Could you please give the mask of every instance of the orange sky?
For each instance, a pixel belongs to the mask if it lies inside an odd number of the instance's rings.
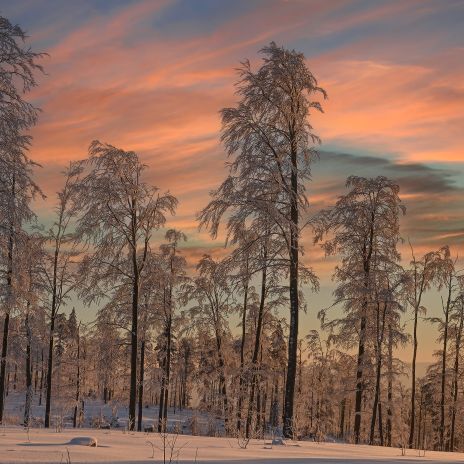
[[[323,141],[320,160],[314,168],[314,179],[309,189],[314,210],[333,203],[342,192],[346,175],[388,175],[399,180],[408,210],[402,233],[412,240],[420,252],[449,243],[455,253],[464,253],[464,215],[462,210],[464,187],[464,59],[464,4],[459,1],[343,1],[263,0],[230,2],[209,0],[189,1],[100,1],[19,0],[3,6],[1,13],[27,30],[33,49],[48,52],[50,56],[42,61],[48,75],[40,77],[40,85],[29,97],[44,111],[35,130],[31,157],[43,165],[36,176],[49,199],[36,205],[43,220],[48,218],[55,191],[61,186],[60,169],[71,160],[85,157],[89,143],[95,138],[138,153],[149,168],[149,180],[177,196],[181,202],[176,216],[168,225],[182,229],[189,235],[189,255],[196,258],[206,249],[222,254],[220,243],[211,243],[205,234],[198,234],[195,213],[208,202],[208,194],[225,176],[223,148],[219,145],[219,109],[234,104],[235,67],[246,57],[258,66],[258,50],[272,40],[305,53],[309,66],[329,95],[324,114],[314,116],[313,125]],[[315,324],[314,315],[330,296],[333,261],[325,260],[320,251],[311,246],[311,236],[307,235],[308,259],[322,279],[323,292],[315,298],[308,324]]]

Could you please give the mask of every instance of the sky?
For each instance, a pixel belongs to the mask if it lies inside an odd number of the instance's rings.
[[[191,0],[113,1],[97,0],[19,0],[0,3],[0,13],[27,31],[32,49],[50,54],[41,60],[46,72],[28,98],[43,110],[38,124],[32,131],[34,142],[29,156],[43,166],[37,170],[37,179],[48,198],[35,204],[42,221],[49,221],[56,193],[63,182],[59,172],[72,160],[85,158],[90,142],[95,139],[138,153],[147,166],[147,181],[176,195],[180,202],[176,215],[167,225],[181,229],[190,237],[184,251],[192,266],[205,251],[219,257],[226,253],[220,239],[212,242],[206,233],[197,231],[196,213],[207,204],[210,191],[218,186],[226,174],[224,150],[220,143],[220,108],[235,105],[234,84],[239,63],[249,58],[255,68],[260,64],[259,50],[271,41],[304,53],[310,69],[330,97],[324,104],[324,114],[311,115],[311,122],[322,141],[319,160],[313,165],[313,179],[308,188],[312,213],[333,204],[343,192],[347,175],[388,176],[398,181],[407,213],[402,220],[403,262],[409,262],[408,238],[419,255],[449,243],[453,254],[464,255],[464,1],[415,1]],[[307,231],[302,239],[306,247],[305,262],[311,265],[322,281],[319,295],[307,294],[309,312],[302,319],[302,332],[318,327],[317,311],[331,303],[333,259],[326,259]],[[423,322],[424,343],[418,357],[423,363],[432,359],[434,331]],[[439,295],[428,295],[430,314],[439,314]]]

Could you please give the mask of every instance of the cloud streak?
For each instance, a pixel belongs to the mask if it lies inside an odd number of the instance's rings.
[[[313,125],[323,140],[321,159],[316,166],[310,191],[314,209],[333,203],[342,190],[346,174],[385,175],[398,179],[408,210],[402,231],[424,249],[448,242],[463,251],[463,219],[460,207],[463,192],[464,98],[461,24],[464,17],[463,2],[448,1],[445,9],[433,1],[403,2],[265,0],[228,2],[201,0],[194,2],[167,0],[154,1],[106,2],[87,0],[77,3],[44,0],[33,2],[24,0],[4,8],[4,14],[28,29],[34,49],[45,49],[51,56],[44,63],[47,73],[31,97],[44,111],[39,124],[33,131],[34,141],[30,156],[44,166],[38,175],[46,193],[52,196],[62,181],[56,174],[69,160],[85,157],[89,143],[95,138],[138,153],[149,167],[147,174],[150,181],[180,197],[180,208],[171,225],[182,228],[192,236],[191,247],[211,247],[205,234],[196,233],[195,213],[208,202],[208,192],[219,184],[225,174],[223,150],[219,142],[219,109],[234,104],[234,68],[247,57],[257,64],[257,50],[271,40],[305,52],[310,67],[329,94],[324,115],[314,115]],[[329,271],[319,253],[314,252],[315,259],[328,275]],[[38,206],[45,216],[52,200]]]

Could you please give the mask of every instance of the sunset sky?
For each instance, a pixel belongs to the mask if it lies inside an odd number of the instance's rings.
[[[313,73],[329,95],[324,115],[314,115],[313,126],[321,138],[320,159],[314,166],[309,195],[314,212],[335,202],[344,191],[344,179],[351,174],[367,176],[385,175],[397,180],[408,212],[402,223],[402,235],[414,244],[418,255],[448,243],[454,254],[464,255],[464,1],[406,1],[192,0],[188,1],[19,0],[1,3],[0,13],[27,30],[33,50],[50,53],[42,62],[47,72],[29,98],[44,110],[33,133],[34,141],[30,156],[44,167],[37,170],[37,178],[49,199],[36,205],[42,220],[49,218],[54,193],[62,182],[59,172],[71,160],[85,157],[89,143],[95,138],[138,153],[148,166],[147,178],[162,189],[169,190],[181,200],[177,215],[168,224],[184,231],[189,237],[187,254],[193,263],[203,252],[224,253],[220,241],[211,242],[205,233],[198,233],[194,214],[208,203],[208,192],[217,186],[226,175],[224,151],[219,142],[220,117],[217,111],[236,102],[234,93],[235,69],[245,57],[258,66],[260,48],[271,41],[303,52]],[[314,314],[329,303],[334,260],[325,260],[320,250],[312,246],[310,231],[303,238],[307,246],[306,258],[320,277],[322,286],[319,296],[308,295],[310,313],[302,320],[302,331],[319,326]],[[430,343],[419,353],[420,361],[430,360],[433,347]],[[429,298],[436,314],[438,298]],[[402,247],[405,263],[409,259],[407,247]]]

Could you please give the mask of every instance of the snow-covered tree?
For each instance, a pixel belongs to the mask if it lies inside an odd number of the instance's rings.
[[[441,348],[436,354],[439,358],[439,362],[440,366],[439,371],[440,384],[439,393],[439,430],[437,442],[439,450],[448,450],[450,445],[450,438],[448,435],[446,416],[449,408],[448,399],[451,393],[448,387],[450,383],[449,378],[450,371],[448,367],[450,336],[452,327],[451,321],[456,315],[454,309],[456,308],[458,318],[460,310],[460,300],[464,287],[464,277],[456,267],[457,259],[452,258],[449,247],[445,246],[439,250],[439,254],[436,265],[437,266],[436,275],[437,289],[445,294],[441,296],[442,316],[430,318],[430,321],[438,325],[439,331],[439,335],[438,342],[442,344]],[[455,347],[459,351],[460,340],[458,339]]]
[[[33,51],[25,44],[26,34],[18,25],[11,24],[9,20],[0,15],[0,261],[2,277],[1,287],[2,311],[4,316],[2,346],[0,365],[0,424],[3,419],[7,357],[8,353],[9,327],[10,318],[15,305],[16,254],[22,227],[34,218],[30,205],[32,198],[41,192],[32,177],[32,170],[35,165],[28,156],[27,151],[32,138],[26,132],[37,123],[38,109],[24,99],[24,95],[36,85],[35,72],[43,70],[37,62],[42,55]]]
[[[379,270],[388,268],[390,264],[398,262],[400,257],[396,247],[399,241],[399,216],[405,210],[399,197],[399,186],[394,182],[382,176],[371,179],[354,176],[349,176],[346,185],[351,191],[339,198],[335,206],[320,212],[314,220],[315,242],[321,242],[326,254],[340,254],[341,262],[335,269],[334,278],[338,283],[334,293],[335,301],[334,306],[341,305],[344,310],[345,316],[326,323],[327,311],[322,311],[320,315],[325,327],[342,334],[344,345],[352,349],[357,343],[357,361],[354,430],[354,439],[357,444],[360,440],[363,398],[365,387],[364,373],[369,357],[366,351],[373,329],[376,299],[374,294]],[[325,236],[330,233],[330,237],[324,241]]]
[[[137,387],[138,330],[140,301],[139,292],[147,257],[150,250],[153,233],[165,224],[167,214],[173,214],[178,201],[169,193],[161,193],[159,189],[150,185],[143,180],[144,166],[135,152],[128,152],[95,140],[90,146],[88,159],[79,162],[78,166],[82,171],[81,177],[77,185],[75,201],[79,216],[76,231],[77,235],[91,248],[82,261],[81,274],[85,276],[82,286],[83,290],[81,294],[87,302],[97,302],[112,295],[119,284],[128,279],[131,289],[131,346],[129,412],[129,426],[132,431],[135,426]]]
[[[75,214],[73,199],[75,185],[78,178],[78,171],[71,165],[64,173],[64,186],[57,194],[57,203],[55,207],[55,215],[54,222],[45,235],[47,253],[44,266],[44,283],[48,296],[49,337],[47,375],[46,380],[46,403],[44,424],[46,428],[50,427],[50,417],[52,396],[54,345],[56,334],[56,322],[61,310],[66,303],[77,284],[76,265],[75,261],[78,254],[72,230],[74,225],[73,221]]]
[[[204,255],[197,265],[198,275],[191,282],[184,285],[184,297],[197,303],[191,309],[191,316],[199,329],[212,337],[215,347],[216,370],[219,383],[219,389],[226,428],[228,430],[231,406],[227,391],[226,362],[224,347],[226,336],[229,332],[228,317],[235,306],[233,296],[225,267],[208,255]]]
[[[180,249],[182,242],[186,241],[186,236],[180,231],[171,228],[165,235],[166,243],[161,244],[159,253],[155,258],[155,267],[151,273],[151,279],[149,278],[145,284],[149,292],[154,288],[157,293],[157,299],[155,319],[161,327],[161,333],[159,337],[160,358],[162,369],[158,430],[163,432],[167,423],[167,410],[169,402],[169,395],[175,334],[181,315],[179,309],[181,297],[180,292],[181,286],[187,281],[186,274],[186,260],[182,255]]]
[[[421,259],[417,259],[414,253],[414,250],[411,244],[412,258],[409,269],[405,271],[410,281],[407,299],[409,306],[412,308],[414,321],[413,324],[413,352],[411,368],[411,410],[408,446],[413,449],[414,445],[415,429],[416,414],[415,410],[416,406],[416,362],[418,346],[418,324],[419,316],[426,313],[426,309],[423,303],[423,295],[438,281],[442,258],[440,250],[426,253]]]
[[[19,267],[22,271],[19,276],[20,280],[19,285],[17,290],[19,306],[23,308],[23,312],[19,316],[24,320],[25,338],[25,384],[26,390],[24,412],[24,426],[27,427],[31,424],[31,409],[33,394],[33,381],[32,377],[33,367],[32,353],[34,340],[41,334],[33,333],[41,328],[40,322],[43,318],[43,300],[44,296],[43,273],[43,269],[45,254],[43,246],[45,240],[39,235],[35,234],[23,235],[22,245],[17,256]]]
[[[325,92],[317,86],[317,81],[308,68],[303,54],[280,47],[273,43],[260,50],[264,57],[262,65],[257,71],[253,70],[249,61],[242,62],[236,87],[240,100],[236,107],[222,109],[222,139],[229,157],[229,176],[213,194],[213,200],[200,215],[201,223],[210,228],[212,235],[216,236],[222,216],[229,210],[228,229],[230,233],[258,215],[265,216],[272,225],[272,233],[280,235],[286,246],[286,253],[282,257],[286,262],[289,278],[290,323],[284,416],[284,436],[292,436],[292,425],[297,358],[298,318],[302,305],[299,301],[301,264],[299,259],[302,249],[299,240],[304,223],[302,219],[308,207],[306,185],[311,173],[311,162],[315,156],[314,145],[320,141],[313,132],[309,120],[311,110],[322,111],[320,103],[312,99],[318,95],[326,96]]]

